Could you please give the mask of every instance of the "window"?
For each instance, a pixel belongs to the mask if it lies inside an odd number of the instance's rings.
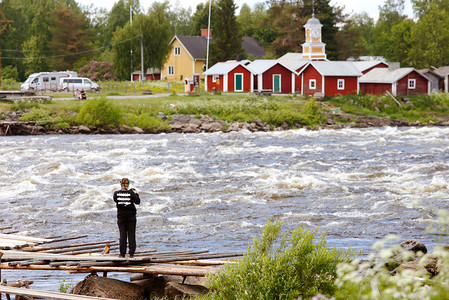
[[[345,80],[343,79],[338,79],[337,84],[337,89],[340,90],[344,90],[345,88]]]
[[[408,88],[411,89],[415,89],[416,87],[416,79],[409,79],[408,82]]]
[[[212,82],[215,82],[213,83],[217,82],[218,78],[219,80],[219,75],[213,75],[212,78]]]
[[[174,47],[174,56],[180,56],[181,52],[181,48],[179,46],[175,46],[177,47]]]
[[[43,77],[43,82],[49,82],[49,78],[47,77]]]
[[[168,66],[168,74],[169,76],[173,76],[174,74],[174,66]]]
[[[311,79],[310,81],[309,79],[309,88],[312,89],[316,89],[316,81],[315,79]]]
[[[51,81],[56,81],[56,77],[51,77]]]

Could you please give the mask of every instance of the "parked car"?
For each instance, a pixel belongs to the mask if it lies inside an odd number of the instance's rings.
[[[60,79],[60,83],[59,90],[69,92],[67,91],[84,90],[94,92],[98,92],[100,91],[100,87],[97,83],[93,82],[88,78],[82,77],[72,77],[68,78],[62,78]]]

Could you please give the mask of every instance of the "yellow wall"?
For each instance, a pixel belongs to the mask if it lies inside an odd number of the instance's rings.
[[[186,50],[176,38],[171,44],[172,49],[170,51],[169,57],[162,70],[161,79],[165,79],[171,81],[180,81],[186,78],[193,78],[193,60]],[[199,78],[203,78],[202,74],[203,72],[203,66],[206,62],[203,60],[195,62],[195,75],[201,75]],[[174,75],[168,75],[168,66],[174,66]],[[181,47],[181,52],[179,56],[174,55],[175,47]]]

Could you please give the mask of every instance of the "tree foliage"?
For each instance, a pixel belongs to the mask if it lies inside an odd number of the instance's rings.
[[[168,6],[168,2],[160,3],[155,2],[147,14],[140,14],[134,19],[132,27],[129,22],[122,28],[118,28],[114,34],[113,42],[115,45],[113,48],[113,56],[119,78],[123,79],[127,79],[131,73],[137,70],[141,70],[141,41],[140,36],[142,36],[143,46],[144,69],[153,67],[161,69],[166,59],[170,49],[169,42],[172,37],[172,29],[170,25]]]
[[[237,60],[239,55],[243,55],[242,42],[242,38],[235,14],[235,11],[237,7],[233,0],[219,0],[217,3],[217,11],[214,17],[215,21],[213,29],[213,42],[210,47],[210,57],[211,65],[221,61],[232,60]]]

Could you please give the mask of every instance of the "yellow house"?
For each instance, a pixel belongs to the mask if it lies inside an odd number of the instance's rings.
[[[202,31],[202,36],[174,36],[170,43],[171,51],[169,57],[162,70],[161,77],[164,79],[171,81],[181,81],[187,78],[193,78],[194,75],[198,75],[201,79],[205,77],[201,74],[204,72],[206,62],[207,40],[207,29],[205,35]]]
[[[196,74],[200,79],[204,79],[203,72],[205,71],[207,48],[208,30],[204,28],[201,32],[201,36],[174,36],[170,43],[171,51],[166,63],[165,63],[161,72],[161,79],[172,81],[181,81],[187,78],[193,79]],[[250,54],[255,58],[260,58],[264,56],[266,52],[257,40],[251,37],[244,37],[242,40],[242,47],[245,51],[246,54]],[[212,37],[211,38],[210,43],[214,42],[213,41]]]

